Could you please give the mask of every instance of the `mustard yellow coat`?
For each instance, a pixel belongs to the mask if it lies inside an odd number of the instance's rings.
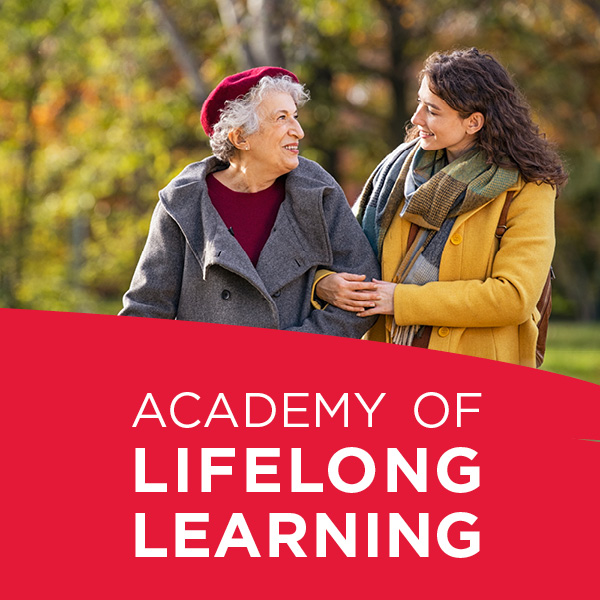
[[[535,349],[538,331],[536,325],[539,315],[536,306],[546,279],[555,247],[554,224],[555,190],[548,184],[525,183],[520,179],[514,189],[516,193],[510,206],[506,231],[499,246],[495,233],[506,195],[502,194],[487,204],[457,218],[442,255],[438,281],[422,285],[399,284],[394,293],[394,316],[382,316],[366,335],[366,339],[389,342],[392,318],[400,325],[433,325],[429,348],[444,351],[535,367]],[[406,251],[410,223],[396,215],[384,239],[382,254],[382,279],[391,281]]]

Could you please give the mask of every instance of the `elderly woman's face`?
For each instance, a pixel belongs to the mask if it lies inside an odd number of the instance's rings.
[[[260,104],[258,110],[260,122],[259,131],[251,135],[247,136],[248,150],[242,153],[257,167],[264,170],[268,174],[277,177],[289,172],[298,166],[299,147],[299,140],[304,137],[304,132],[298,121],[297,108],[290,94],[276,92],[267,96]]]

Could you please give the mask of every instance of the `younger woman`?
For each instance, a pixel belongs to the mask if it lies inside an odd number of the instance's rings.
[[[554,203],[557,188],[568,179],[558,156],[532,121],[529,107],[504,68],[490,55],[472,49],[430,55],[421,71],[417,108],[405,142],[384,159],[368,180],[358,202],[358,218],[381,262],[383,280],[365,281],[362,274],[340,273],[328,274],[318,282],[316,292],[321,299],[362,316],[382,315],[367,335],[367,339],[424,347],[535,367],[538,314],[536,306],[547,277],[554,249]],[[507,196],[511,196],[504,235],[499,243],[496,231]]]

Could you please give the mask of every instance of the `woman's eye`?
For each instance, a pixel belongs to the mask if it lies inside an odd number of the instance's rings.
[[[433,116],[435,116],[438,114],[431,110],[429,106],[425,105],[426,111],[429,114]],[[418,97],[417,102],[417,108],[416,110],[418,111],[424,103]]]

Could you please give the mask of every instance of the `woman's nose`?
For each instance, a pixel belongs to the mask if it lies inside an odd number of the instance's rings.
[[[423,106],[424,105],[419,104],[412,117],[411,118],[411,123],[415,125],[423,124],[422,112]]]
[[[298,139],[302,139],[305,135],[303,129],[300,124],[298,120],[294,120],[292,128],[292,132]]]

